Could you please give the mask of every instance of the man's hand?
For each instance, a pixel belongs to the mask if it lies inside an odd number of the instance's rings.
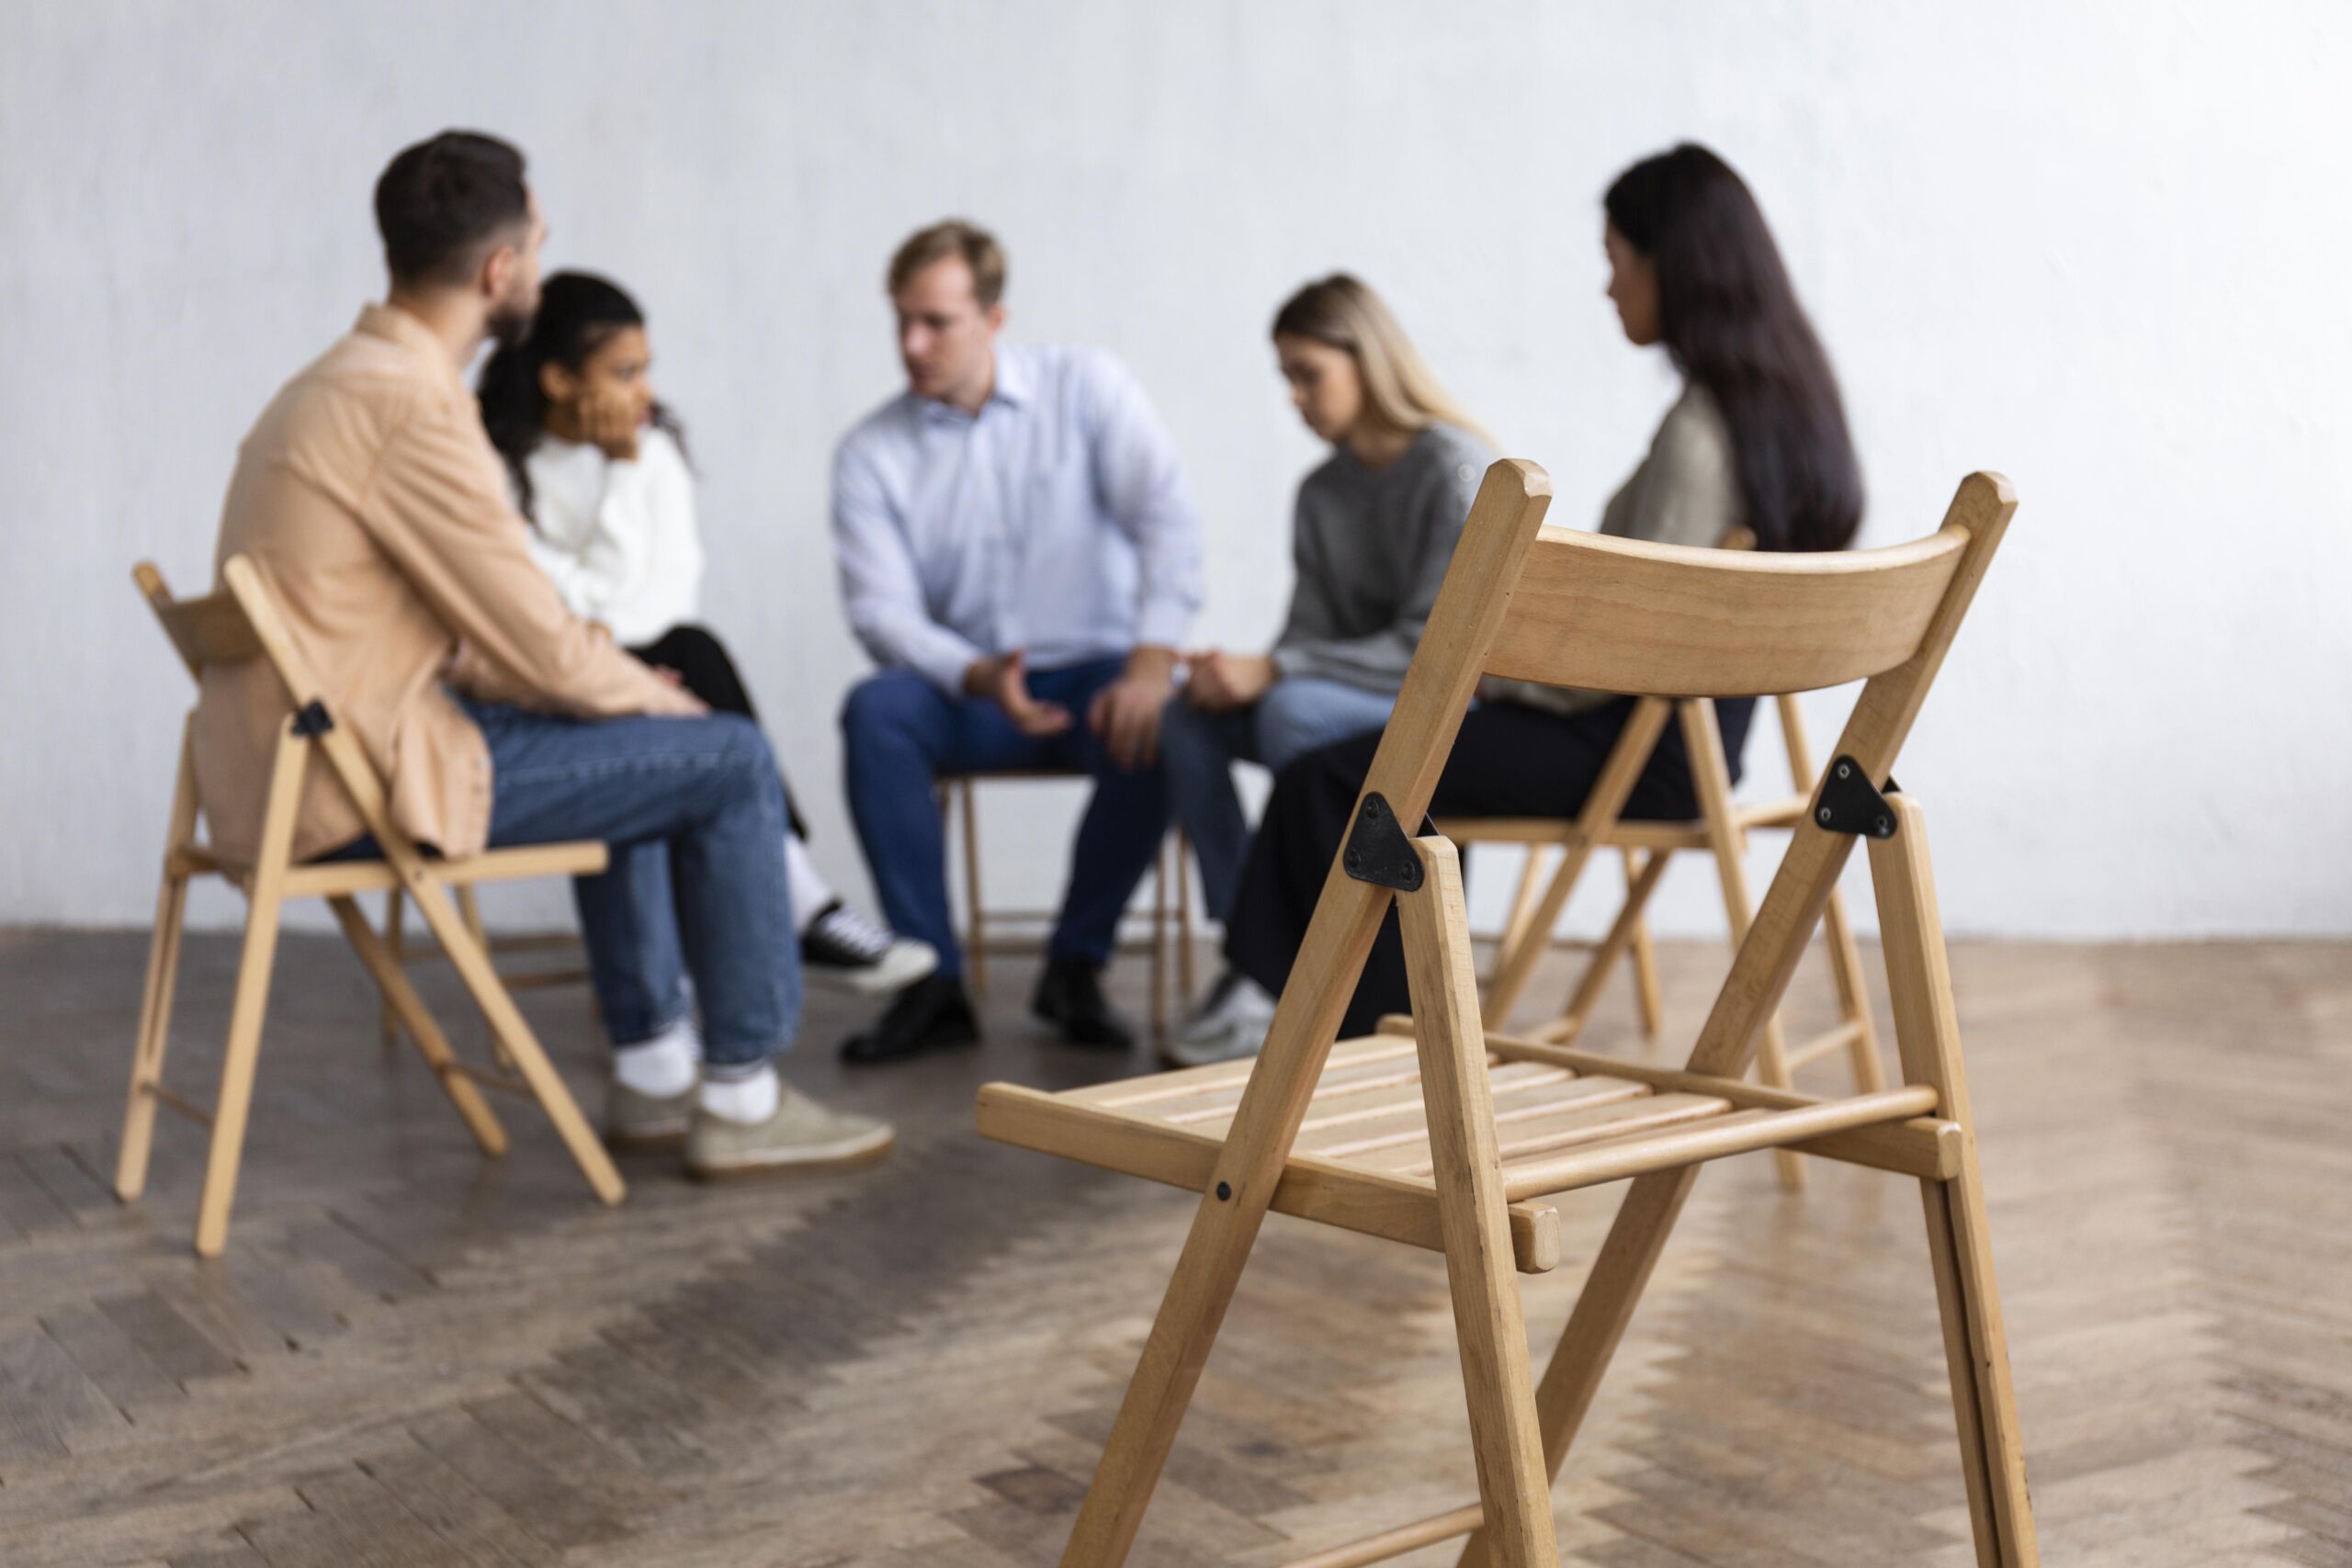
[[[1073,719],[1067,709],[1058,705],[1040,702],[1031,696],[1025,684],[1024,650],[1015,649],[1004,654],[975,660],[966,670],[963,682],[966,694],[995,702],[1022,733],[1033,739],[1046,739],[1069,729]]]
[[[1088,711],[1089,728],[1102,739],[1113,763],[1125,770],[1149,766],[1156,761],[1161,714],[1169,697],[1176,655],[1172,649],[1146,647],[1133,650],[1121,678],[1098,693]]]
[[[647,715],[660,716],[706,716],[711,711],[703,702],[685,688],[681,671],[666,666],[648,664],[646,668],[661,684],[654,699],[645,709]]]
[[[1275,680],[1275,669],[1271,657],[1229,654],[1218,649],[1206,649],[1188,656],[1189,676],[1182,695],[1189,705],[1208,712],[1224,712],[1251,705],[1261,699]]]
[[[580,402],[577,415],[584,438],[600,448],[614,461],[634,461],[638,458],[640,424],[638,408],[633,399],[593,394]]]

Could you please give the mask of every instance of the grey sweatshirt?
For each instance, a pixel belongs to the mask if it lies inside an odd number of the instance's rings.
[[[1689,384],[1664,419],[1644,460],[1605,505],[1598,531],[1608,536],[1688,547],[1715,547],[1744,520],[1744,508],[1729,431],[1712,396],[1697,384]],[[1479,684],[1483,699],[1511,701],[1565,715],[1596,707],[1613,700],[1611,694],[1489,678]]]
[[[1294,529],[1295,592],[1285,624],[1272,657],[1282,678],[1317,677],[1387,694],[1400,688],[1491,454],[1478,438],[1454,426],[1433,424],[1422,430],[1401,456],[1378,470],[1368,468],[1342,447],[1302,481],[1296,500]]]

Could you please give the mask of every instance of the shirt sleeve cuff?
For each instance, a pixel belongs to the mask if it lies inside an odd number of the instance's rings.
[[[1195,607],[1190,603],[1174,599],[1148,600],[1143,604],[1136,622],[1136,645],[1182,649],[1188,636]]]
[[[913,651],[909,660],[911,667],[948,696],[960,698],[964,694],[964,676],[967,668],[981,656],[977,649],[952,636],[927,640],[923,646]]]

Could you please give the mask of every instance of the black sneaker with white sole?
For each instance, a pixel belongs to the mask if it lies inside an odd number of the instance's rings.
[[[899,936],[836,898],[819,913],[800,939],[804,972],[812,982],[830,983],[867,996],[897,992],[932,974],[937,966],[937,953],[927,943]]]

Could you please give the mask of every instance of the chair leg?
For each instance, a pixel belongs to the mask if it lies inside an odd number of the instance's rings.
[[[1522,864],[1497,944],[1494,972],[1500,973],[1521,941],[1524,940],[1542,885],[1541,873],[1548,856],[1542,845],[1529,844],[1523,851]]]
[[[180,948],[187,883],[187,878],[166,869],[160,887],[114,1188],[119,1201],[134,1202],[143,1191],[148,1172],[157,1107],[156,1092],[162,1085]]]
[[[1488,985],[1484,1011],[1485,1026],[1492,1032],[1502,1029],[1532,975],[1544,938],[1553,930],[1596,844],[1617,821],[1634,784],[1674,705],[1660,697],[1639,698],[1579,812],[1574,839],[1564,847],[1561,861],[1532,916],[1528,941],[1504,955]]]
[[[1177,879],[1176,957],[1177,1012],[1190,1012],[1196,992],[1192,866],[1193,856],[1187,838],[1180,827],[1174,835],[1174,852]]]
[[[187,877],[175,869],[173,856],[194,834],[198,809],[191,750],[185,732],[166,832],[164,868],[161,879],[118,1163],[115,1189],[119,1201],[130,1203],[141,1195],[147,1177],[159,1091],[168,1043],[169,1026],[180,951]]]
[[[1302,947],[1228,1130],[1208,1189],[1203,1195],[1060,1561],[1065,1568],[1117,1568],[1125,1562],[1254,1244],[1305,1111],[1391,894],[1344,877],[1335,861]]]
[[[506,1153],[508,1145],[504,1131],[471,1080],[401,967],[374,931],[351,897],[331,897],[330,904],[353,948],[378,984],[388,1008],[393,1010],[484,1154],[496,1157]]]
[[[1456,854],[1446,840],[1430,838],[1415,844],[1425,872],[1422,888],[1398,897],[1439,1210],[1487,1539],[1495,1559],[1508,1568],[1553,1568],[1559,1559],[1508,1220],[1475,970]]]
[[[1651,852],[1631,886],[1611,928],[1590,955],[1561,1018],[1536,1033],[1534,1038],[1547,1043],[1566,1043],[1577,1036],[1588,1022],[1617,960],[1645,929],[1645,906],[1660,880],[1668,863],[1668,852],[1661,851]]]
[[[273,967],[282,904],[282,886],[288,863],[298,807],[311,743],[289,725],[278,738],[248,897],[248,912],[198,1220],[195,1249],[205,1258],[218,1257],[225,1246]]]
[[[419,874],[412,859],[403,869],[409,876],[412,897],[486,1019],[493,1035],[503,1040],[515,1066],[596,1195],[606,1204],[618,1204],[626,1195],[626,1186],[609,1156],[490,964],[487,954],[474,941],[441,886]]]
[[[197,1228],[196,1249],[201,1257],[217,1258],[222,1251],[232,1205],[278,931],[281,901],[274,888],[262,888],[258,875],[249,908]]]
[[[396,886],[387,895],[383,941],[394,963],[405,965],[405,913],[404,892]],[[400,1027],[399,1015],[387,996],[381,1004],[380,1018],[380,1036],[383,1046],[389,1051],[397,1043]]]
[[[2034,1568],[2039,1560],[1974,1141],[1973,1124],[1921,806],[1905,795],[1889,802],[1896,822],[1894,837],[1871,841],[1870,855],[1898,1046],[1905,1081],[1933,1086],[1942,1099],[1938,1113],[1963,1127],[1960,1172],[1949,1181],[1923,1181],[1923,1197],[1978,1559],[1983,1568]]]
[[[1964,1154],[1962,1173],[1951,1181],[1921,1181],[1931,1256],[1942,1320],[1952,1399],[1980,1568],[2035,1568],[2039,1562],[2013,1390],[1973,1144]]]
[[[987,943],[980,870],[980,853],[974,785],[968,778],[952,783],[951,791],[960,797],[960,823],[964,852],[967,911],[966,969],[975,1000],[984,998],[987,992]]]
[[[1170,865],[1168,837],[1163,836],[1154,864],[1149,946],[1150,1021],[1155,1038],[1166,1039],[1169,1023],[1168,966],[1168,936],[1170,919],[1171,871]]]
[[[1637,919],[1632,936],[1633,972],[1639,1024],[1645,1040],[1657,1040],[1662,1027],[1662,994],[1657,968],[1654,942],[1645,916]],[[1623,852],[1629,898],[1640,876],[1634,852],[1629,847]],[[1662,862],[1668,851],[1652,851],[1652,858]]]
[[[468,931],[486,956],[492,952],[492,944],[480,909],[475,887],[462,884],[452,890]],[[512,1072],[514,1065],[502,1037],[492,1031],[491,1041],[492,1060],[501,1070]]]
[[[1827,951],[1842,1016],[1855,1030],[1849,1049],[1857,1092],[1875,1094],[1886,1087],[1858,942],[1841,897],[1833,889],[1825,911],[1824,927]]]
[[[1630,1186],[1536,1391],[1535,1401],[1548,1475],[1556,1478],[1694,1182],[1699,1168],[1694,1166],[1636,1178]],[[1483,1568],[1498,1560],[1487,1529],[1473,1533],[1458,1560],[1458,1568]]]

